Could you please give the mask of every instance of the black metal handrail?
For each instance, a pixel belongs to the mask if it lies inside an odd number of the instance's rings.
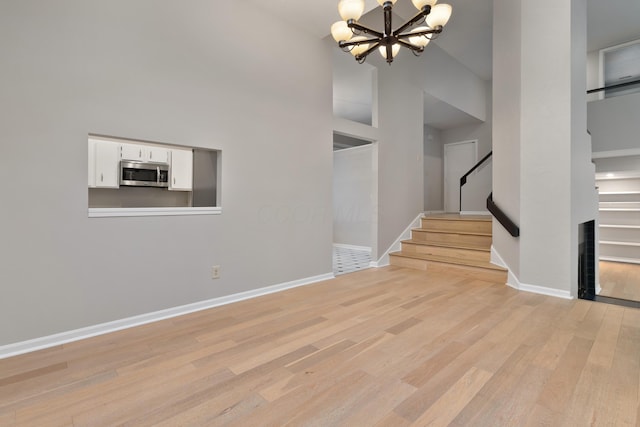
[[[487,199],[487,209],[509,233],[512,237],[519,237],[520,233],[520,229],[494,202],[492,196],[491,192]]]
[[[631,86],[636,84],[640,84],[640,79],[632,81],[608,86],[607,86],[599,88],[588,90],[587,93],[588,94],[594,93],[606,90],[612,89],[623,88],[621,87]]]
[[[461,212],[462,210],[462,188],[467,182],[467,177],[477,169],[492,156],[492,151],[491,151],[486,155],[467,172],[460,179],[459,190],[460,188],[459,197],[459,206]]]

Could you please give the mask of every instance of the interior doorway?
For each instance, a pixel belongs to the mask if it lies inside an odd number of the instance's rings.
[[[370,267],[372,256],[375,256],[377,222],[376,218],[377,206],[377,144],[372,142],[351,137],[347,138],[336,134],[334,138],[333,171],[333,270],[335,275],[348,273]]]
[[[477,161],[477,140],[444,144],[444,206],[445,212],[460,212],[460,192],[459,181],[462,176],[474,166]]]

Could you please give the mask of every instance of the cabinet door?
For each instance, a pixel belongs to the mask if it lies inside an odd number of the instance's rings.
[[[193,151],[191,150],[171,149],[171,168],[170,185],[169,190],[182,191],[191,191],[193,186]]]
[[[95,141],[95,187],[104,188],[119,188],[119,152],[120,144],[107,141]]]
[[[153,162],[165,163],[169,163],[169,150],[164,148],[155,147],[146,147],[147,151],[147,160]]]
[[[142,161],[145,159],[145,147],[141,145],[129,144],[121,144],[121,159],[125,160]]]
[[[95,140],[89,139],[88,142],[88,187],[90,188],[95,187],[96,183],[95,176],[96,178],[95,166],[96,168],[95,152],[95,148],[96,144]]]

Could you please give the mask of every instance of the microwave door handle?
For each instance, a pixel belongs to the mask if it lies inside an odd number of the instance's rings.
[[[157,182],[159,185],[160,181],[160,169],[158,165],[157,167]]]

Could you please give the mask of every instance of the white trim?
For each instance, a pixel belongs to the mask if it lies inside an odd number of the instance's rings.
[[[558,289],[539,286],[520,283],[519,286],[519,290],[528,292],[550,296],[556,297],[569,300],[575,299],[571,295],[570,291],[558,290]]]
[[[371,253],[373,248],[369,247],[352,245],[335,243],[333,245],[334,248],[346,249],[348,250],[365,251]]]
[[[115,217],[132,217],[155,216],[178,216],[201,215],[219,215],[223,212],[221,207],[157,207],[153,208],[88,208],[88,217],[92,218]]]
[[[366,140],[367,142],[364,144],[356,146],[352,146],[347,148],[341,148],[333,151],[334,154],[341,153],[347,154],[350,152],[358,150],[367,149],[371,149],[374,142]]]
[[[0,359],[6,358],[84,339],[150,323],[232,303],[315,283],[335,278],[333,273],[324,274],[274,285],[221,297],[140,315],[69,331],[7,345],[0,346]]]
[[[606,151],[592,152],[592,159],[619,157],[631,156],[640,155],[640,151],[639,147],[634,149],[626,149]]]
[[[550,296],[571,300],[573,298],[570,291],[559,290],[557,289],[521,283],[515,274],[511,270],[497,251],[492,244],[491,249],[491,263],[507,269],[508,273],[507,286],[511,287],[517,290]]]
[[[603,261],[618,262],[625,263],[640,264],[640,260],[638,259],[628,258],[618,257],[604,256],[600,256],[598,260]]]
[[[493,264],[503,268],[509,269],[509,268],[506,263],[500,255],[495,248],[493,244],[491,245],[490,254],[490,262]]]
[[[475,215],[490,216],[491,214],[488,210],[486,211],[462,211],[461,210],[460,215]]]
[[[370,267],[377,268],[386,266],[390,264],[389,257],[389,253],[395,251],[399,251],[401,248],[401,241],[411,238],[411,231],[413,228],[417,228],[420,224],[423,213],[420,213],[407,227],[400,235],[390,246],[377,261],[373,261],[370,263]]]

